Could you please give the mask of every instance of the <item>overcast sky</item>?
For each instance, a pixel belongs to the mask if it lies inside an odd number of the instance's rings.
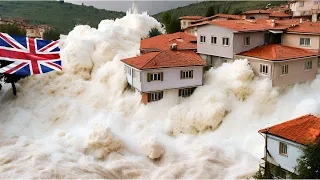
[[[144,1],[138,0],[140,1],[136,1],[136,5],[138,8],[139,12],[147,11],[149,15],[152,15],[163,11],[172,9],[178,7],[184,6],[193,3],[197,2],[196,0],[182,1]],[[84,0],[86,1],[78,0],[65,0],[66,2],[70,2],[75,4],[79,4],[83,3],[86,5],[91,5],[97,8],[102,9],[119,11],[123,11],[126,12],[132,5],[132,1],[107,1],[99,0],[101,1],[89,0]]]

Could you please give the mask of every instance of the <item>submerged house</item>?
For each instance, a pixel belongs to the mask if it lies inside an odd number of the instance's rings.
[[[307,115],[279,124],[258,131],[266,138],[265,142],[265,155],[263,159],[269,166],[268,172],[272,174],[274,178],[292,178],[292,175],[296,174],[294,168],[297,164],[297,160],[302,154],[302,149],[312,143],[318,138],[320,137],[320,118],[312,115]],[[261,163],[260,168],[264,171],[265,169],[265,163]]]
[[[164,91],[175,90],[177,91],[177,96],[187,97],[191,95],[196,87],[203,85],[203,69],[206,64],[195,51],[196,46],[194,43],[195,37],[185,33],[180,32],[178,33],[161,35],[143,40],[141,41],[140,48],[141,56],[133,57],[121,60],[125,65],[128,83],[137,91],[141,93],[142,97],[142,101],[145,105],[149,102],[161,100],[164,94]]]
[[[273,86],[284,86],[301,82],[310,81],[316,78],[317,72],[317,66],[319,53],[315,51],[310,50],[301,48],[291,47],[278,44],[272,44],[268,45],[264,45],[238,54],[236,57],[240,59],[248,59],[249,62],[256,76],[271,78]]]

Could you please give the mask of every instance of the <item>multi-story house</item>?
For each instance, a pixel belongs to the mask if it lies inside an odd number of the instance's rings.
[[[195,20],[199,20],[205,17],[199,16],[184,16],[179,18],[180,22],[180,25],[181,29],[184,29],[190,26],[192,22],[197,21]]]
[[[265,140],[265,155],[263,159],[269,165],[266,167],[269,167],[268,171],[272,174],[274,178],[292,178],[292,175],[297,174],[294,169],[297,164],[297,159],[301,157],[302,153],[302,149],[315,141],[320,135],[320,118],[316,117],[312,115],[307,115],[279,124],[258,131],[264,136]],[[260,168],[265,171],[265,163],[261,163]]]
[[[296,47],[308,49],[318,51],[320,51],[320,23],[316,22],[312,22],[302,21],[290,26],[283,35],[283,45],[291,46]]]
[[[264,19],[260,20],[225,20],[204,22],[197,25],[198,29],[197,51],[200,55],[207,63],[207,64],[215,67],[220,65],[225,62],[233,61],[234,55],[244,51],[246,51],[265,44],[277,44],[281,43],[282,30],[286,28],[291,25],[277,25],[279,21],[273,20],[267,20]]]
[[[271,79],[273,86],[285,86],[301,82],[310,81],[316,79],[317,72],[318,52],[313,51],[306,49],[291,47],[278,44],[272,44],[270,45],[264,45],[238,54],[235,58],[242,59],[248,59],[249,62],[256,76],[258,76]]]
[[[293,14],[293,17],[300,17],[307,16],[311,17],[312,15],[312,21],[317,21],[318,17],[319,12],[320,14],[320,8],[319,1],[317,0],[295,0],[290,2],[290,8]]]
[[[160,100],[163,98],[165,91],[176,91],[178,97],[179,96],[186,97],[191,95],[196,87],[203,85],[203,70],[206,63],[202,60],[200,56],[195,53],[196,44],[192,42],[197,38],[188,34],[179,32],[181,33],[170,34],[166,34],[146,39],[141,41],[140,49],[141,55],[136,57],[129,58],[121,60],[125,65],[127,80],[131,87],[140,92],[142,96],[142,101],[145,105],[149,102]]]

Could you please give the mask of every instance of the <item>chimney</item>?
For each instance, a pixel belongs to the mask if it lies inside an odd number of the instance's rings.
[[[272,26],[270,27],[275,27],[276,25],[275,20],[273,19],[271,20],[266,20],[268,25]]]
[[[177,44],[175,43],[173,44],[171,44],[170,47],[171,50],[177,50]]]
[[[300,24],[304,21],[302,20],[304,19],[300,18]]]

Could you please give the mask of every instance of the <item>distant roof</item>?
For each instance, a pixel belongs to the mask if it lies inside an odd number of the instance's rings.
[[[297,26],[292,27],[288,28],[287,32],[288,31],[289,32],[306,33],[316,34],[320,34],[320,23],[318,22],[313,22],[303,21],[302,23],[298,23]]]
[[[163,50],[165,51],[157,52],[152,52],[135,57],[125,59],[121,60],[123,62],[138,69],[152,69],[156,68],[177,67],[198,66],[202,66],[206,65],[206,62],[202,60],[202,58],[197,54],[193,51],[189,50],[180,50],[182,51],[174,50]]]
[[[257,23],[257,21],[251,20],[221,20],[217,21],[207,21],[192,25],[191,26],[191,27],[196,26],[206,25],[208,24],[215,25],[223,27],[237,31],[261,31],[269,29],[269,26],[265,23]]]
[[[198,19],[198,22],[210,20],[220,17],[226,18],[229,19],[238,20],[243,19],[241,15],[224,14],[216,14],[216,15],[200,19],[199,21]]]
[[[261,10],[250,10],[246,11],[243,13],[241,14],[270,14],[271,12],[267,10],[263,10],[259,9]]]
[[[259,132],[264,133],[268,130],[268,134],[270,134],[287,139],[288,140],[301,144],[306,145],[313,142],[320,136],[320,118],[317,117],[312,115],[307,115],[279,124],[275,125],[271,127],[259,130]]]
[[[318,52],[301,48],[298,48],[292,47],[276,44],[270,44],[272,45],[268,45],[260,46],[251,50],[239,53],[238,55],[252,57],[269,60],[272,61],[277,61],[286,60],[304,57],[317,56]]]
[[[193,35],[183,32],[176,32],[178,33],[168,34],[164,34],[149,38],[141,40],[140,45],[140,49],[151,49],[168,50],[170,49],[170,45],[175,43],[176,44],[177,44],[179,49],[196,49],[197,47],[196,43],[195,42],[197,41],[197,37]]]
[[[291,17],[292,15],[287,14],[283,12],[272,12],[270,15],[270,17]]]
[[[178,19],[183,20],[181,19],[185,20],[198,20],[204,18],[201,16],[183,16]]]

